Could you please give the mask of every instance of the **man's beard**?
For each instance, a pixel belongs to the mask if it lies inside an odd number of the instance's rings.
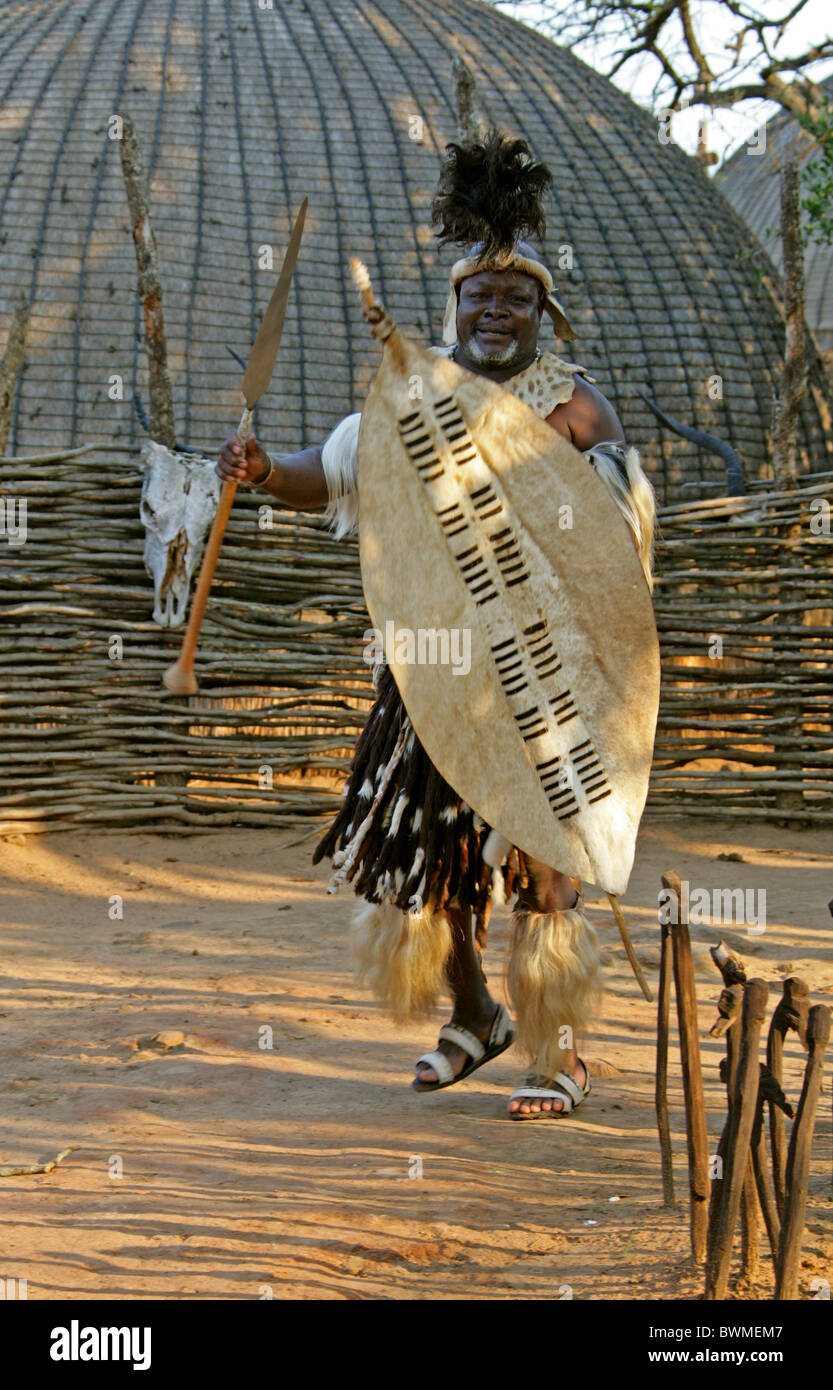
[[[498,349],[484,350],[477,341],[473,333],[465,346],[468,356],[480,366],[508,366],[515,362],[520,355],[519,344],[515,338],[511,338],[505,347]]]

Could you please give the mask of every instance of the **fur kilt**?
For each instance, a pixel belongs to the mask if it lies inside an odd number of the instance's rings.
[[[351,853],[355,856],[344,877],[352,883],[356,893],[371,902],[392,904],[407,912],[457,907],[470,909],[479,917],[484,915],[492,892],[492,870],[482,859],[482,848],[491,829],[453,790],[436,769],[415,736],[389,666],[385,662],[376,670],[377,697],[357,744],[340,811],[314,852],[313,863],[329,856],[337,869]],[[377,794],[390,761],[395,758],[400,739],[404,741],[400,757],[381,796]],[[373,813],[356,850],[354,841],[372,807]],[[513,876],[511,855],[507,875]]]

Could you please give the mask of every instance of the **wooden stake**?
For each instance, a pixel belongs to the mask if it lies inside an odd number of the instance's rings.
[[[454,78],[457,112],[458,140],[465,143],[477,139],[479,135],[479,120],[477,112],[476,81],[468,65],[458,55],[452,59],[452,69]]]
[[[741,1022],[740,1052],[732,1098],[730,1126],[724,1164],[723,1190],[712,1256],[707,1269],[706,1298],[710,1300],[722,1300],[726,1295],[732,1248],[741,1202],[759,1089],[760,1063],[758,1054],[761,1028],[764,1020],[769,985],[763,980],[750,980],[744,987]]]
[[[741,958],[728,947],[722,939],[717,945],[710,948],[710,953],[715,964],[720,971],[724,984],[728,988],[736,984],[745,984],[747,978],[745,965]]]
[[[727,1032],[727,1055],[721,1071],[727,1085],[727,1117],[718,1146],[718,1159],[724,1164],[731,1125],[732,1104],[739,1051],[742,996],[746,975],[745,962],[721,940],[710,952],[723,978],[725,987],[718,1003],[719,1019],[709,1032],[712,1037]],[[750,1153],[744,1179],[741,1209],[742,1253],[742,1274],[749,1280],[758,1273],[759,1210],[752,1157]],[[713,1255],[723,1194],[723,1179],[713,1177],[709,1209],[707,1266]]]
[[[162,287],[155,241],[150,217],[148,196],[140,147],[131,118],[124,114],[119,148],[132,225],[138,272],[138,288],[143,307],[148,368],[149,409],[152,437],[171,450],[175,450],[175,432],[171,383],[168,368],[162,301]]]
[[[784,980],[782,997],[773,1014],[767,1039],[767,1067],[780,1088],[783,1081],[783,1047],[787,1031],[792,1027],[798,1033],[803,1046],[807,1046],[806,1038],[807,1018],[809,1007],[809,987],[803,979],[791,976]],[[775,1198],[779,1218],[783,1217],[787,1155],[787,1147],[782,1109],[774,1102],[769,1102],[770,1138]]]
[[[791,1136],[787,1161],[785,1200],[775,1293],[776,1301],[793,1301],[798,1299],[798,1272],[808,1187],[810,1156],[817,1104],[821,1086],[824,1056],[830,1032],[830,1012],[828,1006],[818,1005],[809,1010],[807,1033],[809,1051],[801,1097]]]
[[[759,1239],[760,1229],[758,1196],[756,1188],[751,1149],[747,1154],[741,1201],[741,1277],[747,1280],[752,1280],[757,1276],[759,1268]]]
[[[726,1085],[727,1097],[727,1115],[717,1147],[717,1171],[711,1183],[707,1230],[707,1266],[713,1259],[723,1192],[726,1155],[731,1124],[732,1098],[736,1076],[739,1051],[739,1037],[743,992],[743,983],[736,983],[723,988],[718,1003],[719,1017],[710,1030],[710,1036],[719,1037],[725,1033],[727,1051],[720,1068],[720,1074]],[[716,948],[712,948],[712,955],[716,960],[715,953]]]
[[[764,1120],[764,1105],[766,1101],[791,1117],[793,1112],[785,1097],[779,1082],[774,1078],[768,1067],[761,1066],[759,1093],[751,1141],[753,1167],[758,1195],[773,1259],[773,1266],[777,1267],[780,1233],[780,1219],[771,1178],[768,1167]]]
[[[772,434],[775,486],[787,487],[796,485],[799,468],[799,411],[806,391],[807,379],[805,303],[805,272],[801,222],[800,178],[797,159],[788,156],[780,169],[781,231],[783,262],[785,337],[784,363]]]
[[[6,347],[0,360],[0,456],[4,453],[11,425],[16,384],[23,361],[26,335],[30,312],[30,307],[22,296],[15,308],[8,336]]]
[[[671,935],[686,1114],[687,1145],[689,1166],[690,1222],[692,1255],[696,1265],[705,1262],[706,1249],[709,1187],[709,1163],[698,1027],[695,981],[688,926],[682,918],[682,886],[679,874],[673,870],[662,876],[663,886],[675,893],[677,901],[676,921],[671,923]]]
[[[657,1041],[656,1062],[655,1104],[660,1145],[664,1206],[674,1208],[675,1202],[670,1128],[667,1093],[669,1020],[672,977],[672,948],[669,922],[660,921],[661,949],[658,994]]]

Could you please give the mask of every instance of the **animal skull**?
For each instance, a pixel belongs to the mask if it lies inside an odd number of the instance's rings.
[[[152,439],[143,448],[144,478],[139,515],[146,530],[144,554],[145,565],[154,582],[153,620],[164,627],[177,627],[184,623],[192,577],[201,559],[206,537],[216,511],[221,485],[211,461],[194,454],[177,455]]]

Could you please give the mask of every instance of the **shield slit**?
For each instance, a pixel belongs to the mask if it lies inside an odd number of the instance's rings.
[[[570,756],[589,803],[594,804],[610,795],[612,791],[607,780],[601,761],[590,739],[588,738],[570,748]]]
[[[547,760],[535,764],[543,788],[553,811],[558,819],[566,819],[578,813],[580,808],[571,781],[571,773],[568,764],[564,763],[559,754]]]

